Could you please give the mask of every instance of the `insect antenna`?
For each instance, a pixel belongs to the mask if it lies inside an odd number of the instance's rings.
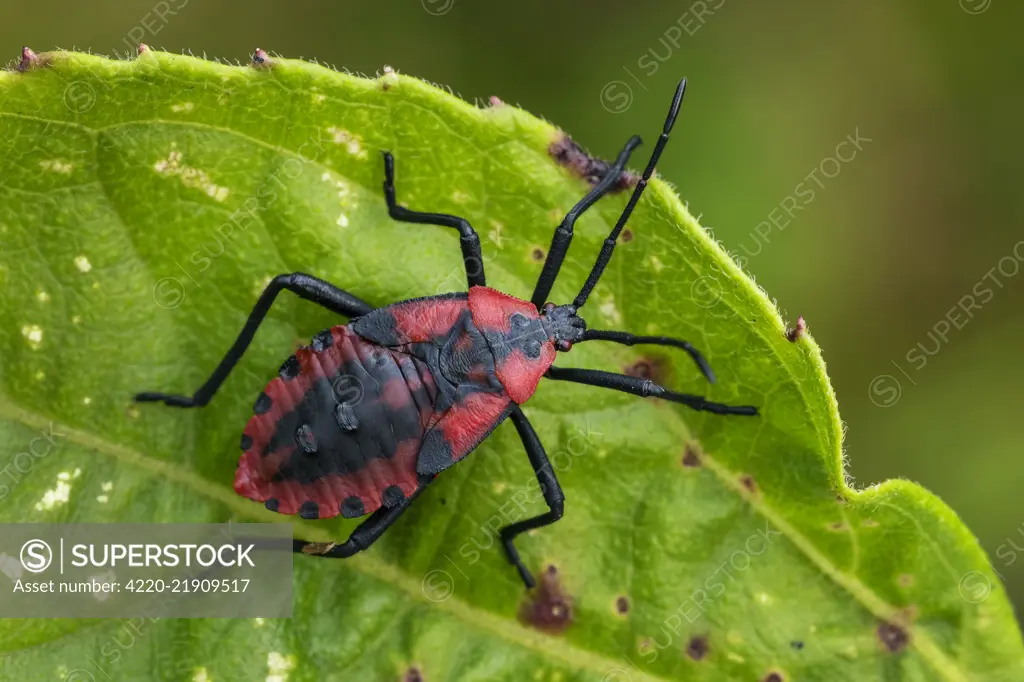
[[[594,266],[580,292],[572,303],[577,310],[584,305],[611,258],[619,235],[635,207],[653,173],[655,167],[668,141],[670,132],[677,118],[688,81],[684,77],[677,86],[664,126],[663,131],[654,147],[651,157],[645,170],[610,235],[605,241]]]

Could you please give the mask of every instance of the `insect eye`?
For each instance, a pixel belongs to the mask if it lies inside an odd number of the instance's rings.
[[[562,352],[566,352],[572,349],[573,344],[569,341],[564,339],[557,341],[556,346],[557,350]]]

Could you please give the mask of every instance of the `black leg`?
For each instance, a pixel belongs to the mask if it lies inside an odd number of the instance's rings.
[[[670,132],[676,120],[686,88],[686,80],[684,77],[678,85],[663,127],[663,131],[655,145],[652,155],[644,172],[614,228],[602,247],[597,260],[582,289],[572,304],[577,310],[583,306],[600,278],[613,253],[618,237],[639,200],[653,173],[656,165],[668,141]]]
[[[752,406],[733,406],[707,401],[701,396],[673,392],[648,379],[589,369],[559,368],[551,366],[546,374],[548,378],[612,389],[643,397],[656,397],[683,404],[695,410],[709,412],[722,415],[738,415],[753,416],[758,414],[757,408]]]
[[[662,336],[640,336],[620,331],[586,330],[580,342],[592,340],[603,340],[630,346],[641,344],[668,346],[683,349],[689,354],[710,383],[715,383],[716,379],[710,366],[701,353],[685,340]]]
[[[355,529],[344,543],[340,544],[313,543],[300,540],[293,540],[293,550],[298,553],[327,558],[347,558],[371,546],[401,515],[423,491],[434,476],[420,478],[420,485],[412,495],[404,500],[400,505],[391,508],[381,507]]]
[[[509,560],[517,569],[527,588],[534,587],[535,581],[531,573],[524,565],[514,544],[515,537],[526,531],[554,523],[562,517],[564,506],[564,495],[546,454],[544,448],[528,420],[519,407],[515,406],[510,416],[518,432],[535,473],[542,493],[550,511],[544,514],[512,524],[501,529],[500,535]]]
[[[167,406],[184,407],[201,407],[206,405],[232,370],[252,340],[259,326],[269,311],[278,293],[286,290],[343,316],[354,317],[366,314],[373,310],[372,306],[358,298],[320,279],[301,273],[276,276],[261,295],[243,328],[233,345],[205,383],[191,396],[167,394],[156,392],[144,392],[136,395],[135,400],[139,402],[164,402]]]
[[[540,276],[538,280],[531,300],[538,310],[545,304],[567,253],[573,236],[574,223],[585,211],[614,187],[618,181],[632,151],[641,144],[640,136],[633,136],[627,142],[615,161],[598,184],[568,212],[556,230]]]
[[[485,274],[479,237],[469,222],[462,218],[451,215],[414,211],[397,205],[394,182],[394,156],[389,152],[384,152],[385,170],[384,193],[390,217],[396,221],[443,226],[457,229],[460,234],[460,243],[469,286],[485,286]]]

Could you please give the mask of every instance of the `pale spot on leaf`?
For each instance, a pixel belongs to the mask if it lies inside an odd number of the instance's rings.
[[[215,184],[205,171],[185,165],[183,161],[183,156],[181,152],[172,148],[167,158],[158,161],[153,165],[153,169],[160,174],[179,178],[182,184],[187,187],[200,190],[218,202],[222,202],[226,200],[230,192],[228,188]]]
[[[71,490],[70,477],[66,472],[62,472],[58,476],[56,484],[53,488],[44,492],[43,496],[35,506],[36,511],[48,511],[53,509],[68,502]]]
[[[91,271],[92,267],[90,262],[87,257],[83,255],[78,255],[74,260],[75,265],[78,270],[83,273],[87,273]]]
[[[620,325],[622,321],[622,316],[615,303],[613,298],[609,295],[599,307],[601,313],[614,325]]]
[[[53,159],[49,160],[44,160],[39,162],[39,166],[44,170],[58,173],[66,175],[70,175],[73,169],[73,164],[67,161],[59,159]]]
[[[360,137],[346,130],[332,126],[326,130],[332,136],[332,140],[335,144],[344,145],[349,154],[361,159],[367,158],[368,154],[362,145],[362,141]]]
[[[268,675],[265,682],[285,682],[288,678],[288,674],[295,666],[295,658],[291,655],[284,656],[277,652],[270,652],[267,657]]]
[[[27,325],[22,327],[21,332],[23,336],[33,350],[40,348],[43,340],[43,329],[38,325]]]

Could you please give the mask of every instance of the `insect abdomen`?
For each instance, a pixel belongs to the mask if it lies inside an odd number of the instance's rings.
[[[382,506],[395,506],[417,489],[416,460],[426,428],[433,417],[436,388],[433,375],[423,362],[361,338],[346,326],[336,326],[316,336],[312,345],[298,350],[281,368],[280,375],[269,383],[254,405],[255,413],[246,426],[242,441],[243,454],[236,473],[235,490],[246,497],[265,503],[270,509],[287,514],[299,514],[306,518],[353,517],[371,513]]]

